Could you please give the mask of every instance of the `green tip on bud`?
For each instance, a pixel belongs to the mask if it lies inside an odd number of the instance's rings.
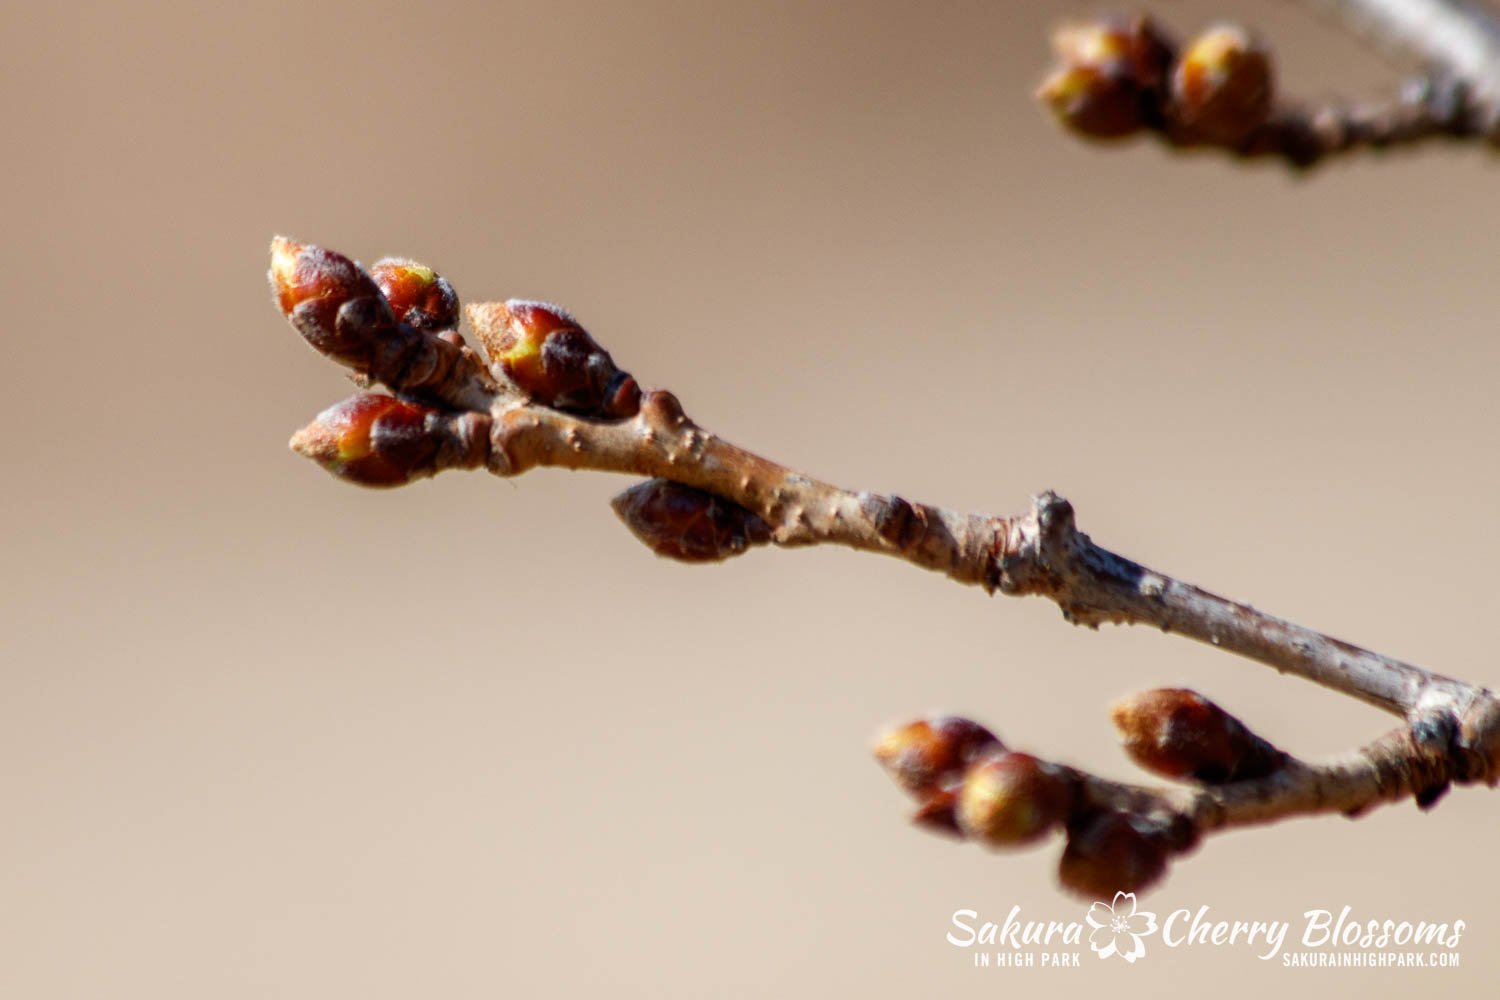
[[[370,273],[389,303],[396,319],[424,331],[443,331],[455,328],[459,320],[459,299],[449,282],[429,267],[405,258],[384,258],[371,266]]]
[[[487,302],[468,305],[464,311],[495,369],[529,398],[544,405],[584,415],[618,420],[639,413],[642,393],[634,378],[617,367],[611,358],[564,308],[532,300],[511,299],[505,302]]]
[[[441,440],[433,425],[440,410],[378,394],[361,394],[327,409],[293,437],[291,447],[338,477],[369,487],[396,487],[435,473]]]

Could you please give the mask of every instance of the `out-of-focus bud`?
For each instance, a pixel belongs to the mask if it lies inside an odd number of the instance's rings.
[[[1108,19],[1066,25],[1055,33],[1053,42],[1060,64],[1041,84],[1036,95],[1064,126],[1090,139],[1113,139],[1127,136],[1146,126],[1159,123],[1161,97],[1173,56],[1172,44],[1147,17],[1128,22]]]
[[[565,309],[548,303],[514,299],[502,303],[492,302],[472,304],[465,311],[493,365],[530,398],[545,405],[592,416],[620,418],[634,415],[640,408],[640,390],[633,377],[617,368],[608,352],[604,351]]]
[[[1233,146],[1240,144],[1270,116],[1274,95],[1272,67],[1269,52],[1244,29],[1230,24],[1209,29],[1194,40],[1183,54],[1172,77],[1172,112],[1176,123],[1207,142]]]
[[[1129,20],[1106,18],[1066,24],[1054,33],[1052,43],[1061,64],[1068,66],[1092,66],[1110,69],[1133,82],[1141,92],[1164,88],[1175,55],[1173,43],[1150,18],[1142,16]]]
[[[1204,783],[1217,784],[1266,776],[1283,766],[1288,757],[1248,729],[1243,723],[1200,694],[1186,689],[1157,689],[1123,699],[1111,709],[1112,718],[1122,737],[1125,751],[1144,768],[1172,779],[1190,778]]]
[[[367,369],[375,335],[395,322],[381,289],[353,260],[335,252],[278,236],[272,241],[269,278],[278,306],[312,347],[331,358],[359,370]]]
[[[685,562],[708,562],[721,561],[742,553],[750,547],[766,544],[771,536],[769,525],[753,512],[709,493],[662,479],[651,479],[624,491],[612,500],[612,507],[633,534],[657,555]]]
[[[926,797],[947,784],[957,784],[966,768],[987,755],[1003,753],[1004,748],[1000,740],[986,728],[967,719],[953,716],[939,716],[920,720],[892,729],[880,738],[874,749],[876,759],[902,788],[919,797]]]
[[[1061,124],[1085,137],[1096,139],[1122,138],[1139,130],[1145,123],[1141,110],[1139,90],[1131,80],[1108,69],[1093,65],[1072,65],[1058,68],[1041,83],[1036,95],[1049,109]]]
[[[1141,818],[1107,809],[1087,817],[1069,832],[1068,842],[1059,864],[1059,878],[1065,887],[1085,898],[1108,899],[1116,892],[1134,892],[1157,881],[1165,873],[1171,851],[1166,839]]]
[[[397,320],[426,331],[452,330],[459,322],[459,300],[450,283],[430,268],[411,260],[402,258],[383,258],[371,267],[370,274],[386,298]]]
[[[912,817],[913,823],[932,832],[962,838],[964,835],[958,824],[955,812],[957,797],[953,791],[932,791],[921,803]]]
[[[1065,769],[1023,753],[1011,751],[978,763],[967,770],[955,811],[959,827],[969,836],[996,847],[1021,846],[1038,840],[1067,818],[1073,802],[1075,781]]]

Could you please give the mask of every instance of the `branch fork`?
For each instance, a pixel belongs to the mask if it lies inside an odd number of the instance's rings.
[[[1035,498],[1028,513],[1010,518],[966,513],[824,483],[731,444],[690,420],[674,394],[639,384],[561,307],[525,300],[474,304],[466,311],[484,355],[463,343],[456,294],[432,269],[402,258],[380,261],[367,272],[346,256],[282,238],[273,243],[270,279],[278,306],[313,349],[350,369],[361,387],[382,383],[391,394],[365,391],[326,410],[292,438],[292,448],[341,478],[365,486],[394,487],[450,469],[483,469],[506,478],[543,466],[645,477],[613,500],[613,509],[635,536],[659,555],[685,562],[719,562],[757,547],[832,544],[891,556],[990,592],[1047,597],[1078,625],[1141,624],[1193,638],[1354,697],[1402,718],[1403,725],[1346,757],[1318,764],[1302,763],[1196,692],[1175,689],[1138,694],[1113,710],[1128,753],[1147,770],[1184,784],[1163,789],[1118,783],[1007,748],[987,728],[960,718],[918,720],[885,735],[875,755],[918,803],[919,824],[1002,848],[1038,843],[1059,829],[1068,837],[1058,871],[1065,887],[1099,896],[1149,886],[1208,832],[1321,812],[1355,813],[1408,796],[1430,808],[1452,784],[1495,783],[1500,777],[1500,702],[1487,690],[1345,643],[1171,578],[1097,546],[1076,527],[1072,505],[1049,491]]]

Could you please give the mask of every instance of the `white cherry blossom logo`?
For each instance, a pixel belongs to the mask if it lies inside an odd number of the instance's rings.
[[[1089,943],[1091,948],[1102,960],[1116,954],[1132,964],[1146,953],[1142,938],[1157,931],[1156,915],[1152,912],[1138,911],[1135,893],[1117,892],[1110,904],[1095,902],[1087,913],[1086,922],[1091,929]]]

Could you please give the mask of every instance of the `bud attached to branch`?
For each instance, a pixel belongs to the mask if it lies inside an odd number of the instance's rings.
[[[1196,692],[1185,689],[1157,689],[1123,699],[1111,709],[1112,719],[1122,736],[1124,749],[1141,766],[1155,773],[1175,779],[1191,779],[1212,785],[1263,777],[1284,766],[1288,756],[1249,730],[1242,722]]]
[[[454,329],[459,321],[459,299],[450,283],[430,268],[411,260],[402,258],[383,258],[371,267],[370,274],[386,298],[396,319],[420,330],[433,332]]]
[[[1274,98],[1273,76],[1269,51],[1241,27],[1222,24],[1199,35],[1184,52],[1172,77],[1172,113],[1176,123],[1200,140],[1233,147],[1242,143],[1269,118]]]
[[[873,752],[877,760],[898,784],[917,797],[924,798],[941,788],[960,783],[966,769],[982,758],[1004,752],[1004,746],[994,734],[984,727],[967,719],[953,716],[937,716],[904,725],[887,732],[877,743]]]
[[[967,770],[956,808],[957,821],[961,830],[969,836],[996,847],[1021,846],[1039,840],[1068,817],[1074,799],[1075,783],[1073,775],[1065,769],[1020,752],[1006,752],[976,764]]]
[[[268,276],[279,308],[314,350],[363,373],[369,369],[375,333],[395,323],[393,315],[379,287],[354,261],[334,251],[276,236],[271,245],[271,266]]]
[[[320,413],[312,423],[292,437],[291,447],[337,476],[365,487],[399,487],[447,468],[479,466],[484,460],[488,442],[489,416],[475,413],[449,414],[429,406],[370,392],[352,397]]]
[[[1084,817],[1069,829],[1069,838],[1059,864],[1059,879],[1065,887],[1085,898],[1110,898],[1112,893],[1138,891],[1158,881],[1165,873],[1172,850],[1166,837],[1141,818],[1112,810],[1103,810]]]
[[[771,529],[764,520],[749,510],[709,493],[662,479],[652,479],[636,485],[616,496],[611,502],[613,509],[634,535],[659,556],[692,563],[721,561],[742,553],[752,546],[764,545],[770,541]]]
[[[348,257],[322,248],[277,236],[272,245],[272,264],[269,276],[278,306],[308,343],[324,355],[403,394],[438,401],[454,408],[488,411],[496,388],[475,354],[462,346],[461,339],[447,331],[440,335],[398,320],[380,285]],[[402,315],[416,315],[424,323],[442,320],[445,282],[423,267],[398,262],[385,269],[386,282],[402,303]]]
[[[1172,43],[1145,17],[1126,22],[1110,19],[1067,25],[1054,34],[1053,42],[1060,64],[1041,84],[1036,95],[1063,125],[1091,139],[1114,139],[1128,136],[1141,129],[1159,124],[1161,100],[1173,56]]]
[[[633,377],[616,367],[612,359],[565,309],[551,304],[513,298],[503,303],[491,302],[472,304],[465,311],[491,362],[513,384],[535,402],[580,414],[615,419],[633,416],[640,408],[640,389]]]

